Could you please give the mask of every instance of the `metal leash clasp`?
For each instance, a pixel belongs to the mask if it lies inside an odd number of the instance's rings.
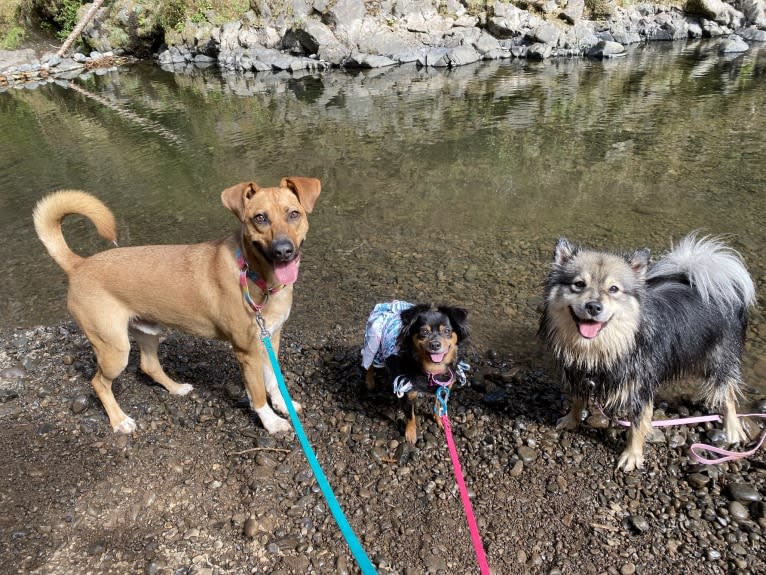
[[[266,326],[265,320],[260,312],[261,311],[256,311],[255,318],[258,325],[260,329],[260,336],[262,340],[268,339],[270,335],[268,330]]]
[[[449,397],[450,391],[449,387],[445,386],[439,386],[436,390],[435,394],[439,405],[438,411],[435,406],[435,413],[440,417],[445,417],[447,414],[447,402]]]

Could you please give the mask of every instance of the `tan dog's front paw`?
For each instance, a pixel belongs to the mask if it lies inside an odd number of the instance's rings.
[[[644,465],[644,457],[642,452],[635,453],[631,448],[626,448],[621,455],[617,463],[616,469],[621,469],[625,472],[630,472],[636,469],[642,469]]]
[[[193,390],[193,386],[189,384],[181,384],[173,390],[169,392],[174,395],[184,396],[188,394]]]
[[[417,431],[416,422],[414,418],[408,420],[406,425],[405,432],[405,438],[408,443],[414,445],[417,440]]]
[[[272,405],[275,410],[285,415],[290,415],[285,402],[280,395],[276,400],[272,399]],[[293,407],[297,413],[301,413],[302,409],[302,405],[296,401],[292,401]]]
[[[270,435],[281,432],[287,432],[292,430],[290,423],[286,420],[276,415],[268,405],[266,405],[259,409],[255,409],[256,414],[258,415],[264,427]]]
[[[137,426],[135,422],[132,418],[126,416],[119,424],[113,426],[114,433],[131,434],[136,430]]]

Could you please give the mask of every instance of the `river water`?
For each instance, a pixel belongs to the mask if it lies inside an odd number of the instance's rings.
[[[363,72],[292,75],[222,76],[214,69],[175,74],[146,63],[76,81],[68,87],[55,84],[0,94],[0,252],[4,265],[0,280],[0,327],[28,326],[65,320],[65,278],[36,239],[30,217],[36,199],[57,188],[79,188],[98,194],[116,213],[121,245],[194,242],[223,236],[237,224],[220,203],[220,190],[244,179],[272,186],[285,174],[320,177],[324,188],[313,215],[290,325],[315,338],[332,329],[346,335],[350,345],[360,340],[366,316],[374,303],[393,298],[454,303],[471,310],[474,344],[533,367],[544,357],[535,336],[542,283],[557,237],[621,250],[646,246],[658,254],[691,229],[725,235],[746,260],[762,296],[766,273],[763,259],[766,179],[766,48],[732,58],[720,56],[714,43],[665,43],[633,48],[627,57],[605,62],[585,60],[489,62],[450,70],[417,69],[413,66]],[[753,311],[745,372],[756,388],[766,391],[757,375],[766,375],[766,334],[760,309]],[[108,248],[83,221],[64,226],[69,243],[84,253]]]

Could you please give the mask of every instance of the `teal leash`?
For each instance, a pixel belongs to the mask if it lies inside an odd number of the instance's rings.
[[[294,408],[287,388],[263,318],[260,311],[256,311],[256,319],[261,331],[261,338],[267,351],[281,394],[285,402],[292,425],[314,475],[325,498],[329,508],[345,539],[363,575],[377,575],[376,571],[348,522],[320,465],[306,435],[297,413]]]

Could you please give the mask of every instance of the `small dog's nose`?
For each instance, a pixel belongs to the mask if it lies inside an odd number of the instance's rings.
[[[589,315],[593,316],[597,316],[602,312],[603,308],[602,304],[597,301],[590,301],[585,304],[585,308]]]
[[[439,352],[441,349],[441,342],[438,340],[431,340],[429,343],[429,350],[432,352]]]
[[[280,240],[275,240],[271,246],[271,253],[274,260],[285,262],[289,261],[295,256],[295,249],[293,243],[287,239],[282,239]]]

